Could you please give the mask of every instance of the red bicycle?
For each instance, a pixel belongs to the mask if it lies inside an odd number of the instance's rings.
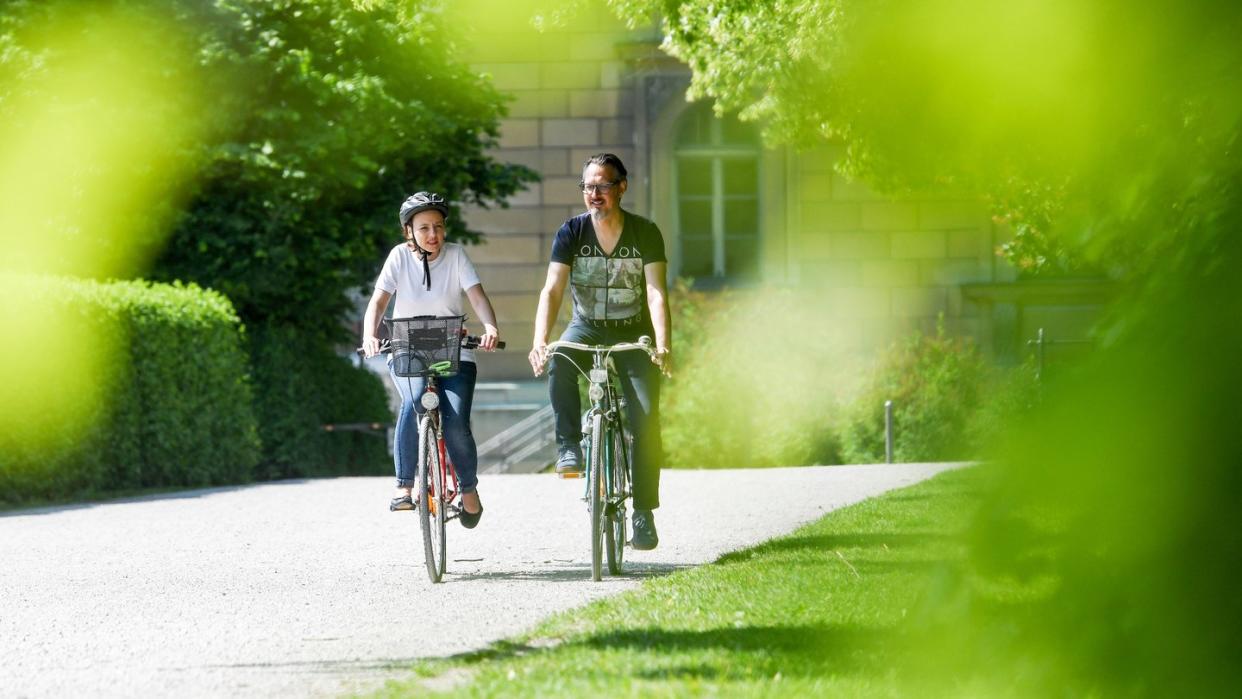
[[[389,325],[391,340],[382,341],[380,352],[391,353],[394,374],[399,377],[419,377],[425,379],[425,387],[418,399],[424,410],[418,422],[420,452],[415,486],[416,504],[424,546],[426,569],[433,584],[440,582],[446,570],[446,523],[459,517],[462,511],[458,477],[446,451],[436,379],[457,374],[461,348],[477,348],[481,338],[464,334],[462,316],[441,317],[421,316],[384,321]],[[496,347],[501,350],[506,343],[498,342]]]

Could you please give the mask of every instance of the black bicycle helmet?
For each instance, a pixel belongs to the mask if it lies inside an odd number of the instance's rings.
[[[438,194],[424,191],[420,191],[407,198],[402,204],[399,211],[399,220],[402,227],[408,225],[413,216],[418,213],[429,209],[438,211],[447,218],[449,214],[448,205],[444,198]]]

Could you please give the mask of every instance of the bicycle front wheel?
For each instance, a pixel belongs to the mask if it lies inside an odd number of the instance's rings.
[[[420,456],[417,482],[421,500],[419,504],[419,514],[424,546],[426,568],[430,579],[434,583],[440,582],[446,569],[446,539],[445,528],[446,504],[444,500],[444,476],[439,445],[431,416],[424,416],[420,423]]]
[[[606,442],[612,456],[607,482],[607,498],[605,532],[608,569],[611,575],[620,575],[622,570],[624,549],[627,534],[625,501],[628,484],[629,462],[624,433],[621,429],[610,429]]]
[[[604,507],[606,502],[606,487],[604,469],[605,455],[603,447],[603,431],[602,416],[598,413],[592,416],[591,425],[591,447],[588,468],[588,504],[591,526],[591,551],[592,577],[593,581],[600,581],[602,576],[602,563],[605,533]]]

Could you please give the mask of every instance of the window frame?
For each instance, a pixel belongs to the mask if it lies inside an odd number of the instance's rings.
[[[750,138],[748,142],[724,142],[724,120],[712,114],[709,104],[688,109],[679,116],[674,132],[679,140],[688,121],[707,117],[710,121],[709,142],[705,144],[686,144],[676,141],[672,154],[671,200],[678,233],[677,245],[678,273],[682,274],[685,267],[685,250],[686,228],[683,224],[683,201],[710,201],[711,221],[710,232],[712,256],[710,276],[695,277],[695,286],[700,288],[728,285],[746,285],[758,282],[762,273],[764,202],[763,194],[764,162],[762,143],[753,127],[741,123]],[[726,229],[726,206],[729,201],[752,201],[755,208],[755,229],[751,235],[730,235]],[[752,162],[754,170],[754,189],[746,194],[730,194],[726,191],[725,168],[728,160]],[[687,161],[700,161],[710,168],[711,190],[709,194],[682,194],[682,173]],[[730,240],[752,240],[756,260],[745,278],[740,272],[728,268],[728,244]]]

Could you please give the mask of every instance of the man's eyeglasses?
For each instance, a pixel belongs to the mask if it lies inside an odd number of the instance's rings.
[[[605,194],[609,193],[613,188],[619,184],[620,180],[597,184],[587,184],[580,182],[578,186],[583,193],[595,194],[593,193]]]

